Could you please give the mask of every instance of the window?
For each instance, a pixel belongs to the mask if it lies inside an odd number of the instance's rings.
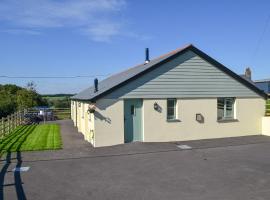
[[[135,114],[135,106],[133,105],[131,105],[131,115],[134,116]]]
[[[91,122],[91,115],[92,115],[89,111],[88,116],[89,122]]]
[[[229,119],[234,119],[234,110],[235,98],[218,98],[217,101],[217,112],[218,120]]]
[[[172,120],[176,119],[176,99],[167,99],[167,118],[168,120]]]
[[[82,113],[81,111],[82,116],[81,116],[83,120],[84,116],[84,103],[82,103],[82,110],[81,108]]]

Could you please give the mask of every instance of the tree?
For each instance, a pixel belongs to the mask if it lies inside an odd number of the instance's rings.
[[[16,110],[20,110],[36,106],[44,106],[48,105],[48,103],[45,98],[44,100],[41,95],[36,92],[36,86],[34,82],[29,82],[25,88],[20,87],[12,84],[0,85],[0,118],[5,117],[10,114],[16,111]]]
[[[16,106],[13,105],[16,105],[16,103],[14,99],[14,96],[13,96],[9,93],[4,90],[1,90],[0,88],[0,116],[1,118],[6,116],[11,113],[12,113],[16,110]]]
[[[33,92],[26,90],[19,90],[17,93],[17,109],[20,110],[27,108],[30,108],[36,106],[35,95]]]
[[[48,105],[47,101],[40,96],[36,91],[36,84],[32,81],[27,83],[26,88],[22,88],[21,90],[18,90],[16,94],[17,98],[17,109],[20,110],[27,108],[30,108],[36,106],[44,106]]]
[[[37,87],[35,83],[33,82],[35,81],[31,81],[27,83],[26,88],[28,90],[36,93],[36,87]]]

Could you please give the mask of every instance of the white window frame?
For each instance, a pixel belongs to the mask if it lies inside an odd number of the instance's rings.
[[[89,111],[88,114],[88,119],[90,123],[92,121],[91,117],[91,113]]]
[[[166,116],[168,121],[172,120],[176,120],[177,118],[177,99],[175,98],[168,98],[167,101],[167,105]],[[169,100],[173,100],[174,102],[174,116],[172,117],[173,118],[169,117],[168,112],[168,102]]]
[[[236,119],[236,98],[232,97],[221,97],[219,98],[217,98],[217,119],[218,121],[227,120],[232,120]],[[219,118],[218,113],[218,101],[221,99],[222,99],[224,103],[223,108],[223,114],[222,118]],[[227,116],[227,101],[225,100],[233,100],[232,111],[232,115],[234,116],[230,116],[232,117]]]
[[[81,112],[81,118],[84,119],[84,110],[85,112],[84,106],[85,106],[83,102],[81,106],[81,110],[82,114]]]

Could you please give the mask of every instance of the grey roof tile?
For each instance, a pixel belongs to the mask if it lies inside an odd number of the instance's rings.
[[[254,80],[255,83],[264,82],[270,82],[270,78],[268,79],[264,79],[258,80]]]

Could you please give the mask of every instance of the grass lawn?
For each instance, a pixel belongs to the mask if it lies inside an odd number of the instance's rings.
[[[43,124],[41,125],[28,125],[20,126],[11,133],[2,139],[0,141],[0,151],[1,153],[10,152],[25,151],[44,150],[48,150],[61,149],[62,145],[60,132],[60,128],[58,124]]]

